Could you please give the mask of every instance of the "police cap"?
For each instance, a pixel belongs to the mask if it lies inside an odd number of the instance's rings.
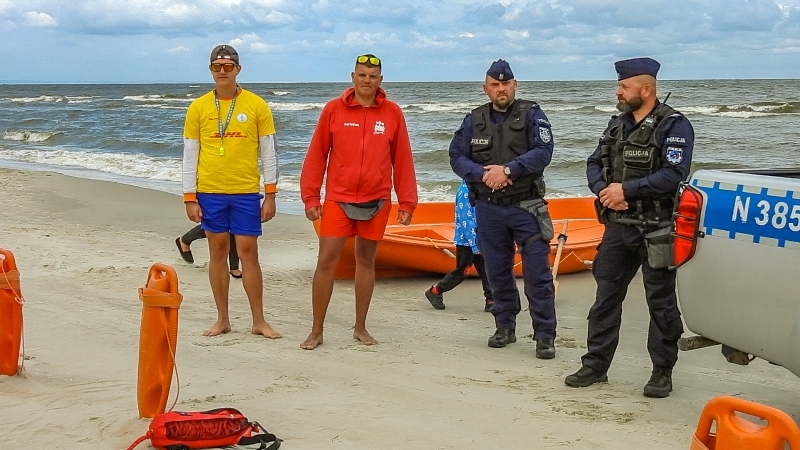
[[[634,58],[615,62],[615,69],[619,80],[623,80],[632,77],[640,75],[649,75],[655,78],[661,64],[649,57],[644,57],[642,58]]]
[[[493,62],[485,74],[496,80],[501,81],[511,80],[515,78],[508,62],[502,59],[497,59],[499,60]]]

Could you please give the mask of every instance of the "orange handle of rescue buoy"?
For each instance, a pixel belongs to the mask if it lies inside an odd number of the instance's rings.
[[[175,365],[175,351],[177,342],[178,312],[182,297],[178,290],[178,280],[174,268],[157,262],[150,269],[145,287],[139,289],[139,297],[143,304],[140,334],[137,397],[140,417],[150,418],[165,411]]]
[[[784,441],[789,443],[789,449],[796,450],[800,449],[800,430],[792,419],[782,411],[760,404],[729,396],[722,396],[714,398],[707,403],[702,413],[690,447],[693,450],[755,449],[774,450],[784,449]],[[766,421],[766,426],[749,421],[738,415],[737,412],[747,414]],[[715,422],[716,430],[712,434],[711,429]]]
[[[0,375],[12,376],[20,372],[20,347],[22,336],[23,321],[22,308],[22,297],[19,280],[19,274],[12,251],[0,248]]]

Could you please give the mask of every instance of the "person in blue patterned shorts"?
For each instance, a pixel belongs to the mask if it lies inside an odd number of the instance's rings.
[[[489,312],[493,304],[491,289],[486,274],[483,256],[479,252],[476,236],[476,230],[475,211],[469,200],[469,188],[463,180],[456,193],[455,206],[455,224],[454,243],[456,247],[456,268],[450,272],[437,284],[426,291],[425,296],[434,308],[440,310],[446,309],[443,300],[443,293],[451,290],[461,283],[466,277],[466,271],[473,264],[481,279],[485,300],[484,311]]]

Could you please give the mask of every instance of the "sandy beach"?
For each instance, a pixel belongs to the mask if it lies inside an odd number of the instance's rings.
[[[800,380],[788,371],[758,359],[746,367],[727,364],[716,347],[682,353],[674,374],[675,392],[667,399],[647,399],[640,392],[651,371],[645,345],[648,319],[640,276],[631,285],[624,313],[621,342],[607,384],[581,389],[565,387],[563,378],[578,369],[585,344],[586,315],[594,297],[594,282],[589,271],[559,277],[557,308],[559,322],[556,360],[536,360],[527,311],[518,316],[517,336],[528,336],[504,349],[490,349],[485,342],[494,330],[492,316],[484,312],[479,280],[469,280],[445,296],[446,311],[433,310],[422,294],[437,278],[378,280],[367,326],[380,345],[367,347],[352,340],[353,282],[337,281],[327,319],[324,345],[311,352],[298,348],[310,329],[310,285],[317,249],[313,227],[303,216],[280,214],[266,225],[259,241],[267,320],[285,337],[272,341],[250,334],[250,314],[240,281],[231,280],[232,333],[208,339],[200,333],[216,319],[207,276],[207,248],[202,240],[193,245],[197,265],[188,265],[179,258],[173,240],[191,227],[179,196],[126,185],[68,177],[54,173],[0,170],[0,247],[10,249],[17,259],[25,301],[25,374],[0,378],[0,449],[124,449],[147,430],[149,420],[138,418],[136,395],[138,347],[141,306],[137,293],[153,263],[162,262],[176,268],[184,298],[181,308],[177,354],[180,388],[176,411],[194,411],[233,406],[283,439],[285,449],[469,449],[474,448],[687,449],[703,405],[715,395],[735,395],[782,409],[796,419],[800,418]],[[179,390],[174,379],[169,405]]]

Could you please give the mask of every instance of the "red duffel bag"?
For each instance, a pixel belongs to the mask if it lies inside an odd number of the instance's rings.
[[[232,408],[221,408],[202,412],[179,412],[173,411],[157,415],[151,421],[148,432],[127,449],[131,450],[146,439],[150,439],[152,445],[158,449],[165,450],[181,450],[202,449],[240,445],[260,444],[259,450],[275,450],[279,448],[282,442],[274,435],[268,432],[258,422],[251,422],[237,410]]]

